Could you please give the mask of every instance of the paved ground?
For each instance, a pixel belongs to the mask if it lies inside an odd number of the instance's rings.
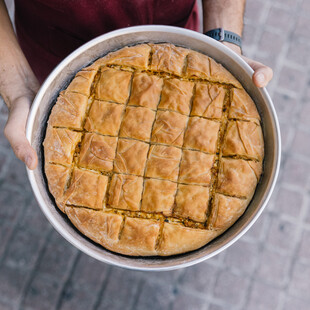
[[[248,56],[257,58],[275,69],[275,77],[269,88],[281,122],[283,149],[282,169],[277,188],[265,212],[251,230],[238,242],[223,253],[214,258],[193,267],[172,272],[159,273],[131,272],[100,263],[79,252],[54,231],[43,216],[32,195],[23,165],[15,159],[2,133],[7,115],[6,109],[2,106],[0,120],[0,310],[25,309],[47,310],[52,309],[98,309],[163,310],[167,309],[240,310],[308,310],[310,299],[310,146],[310,90],[309,85],[310,58],[308,54],[310,34],[310,0],[248,0],[246,15],[245,40],[245,51]]]

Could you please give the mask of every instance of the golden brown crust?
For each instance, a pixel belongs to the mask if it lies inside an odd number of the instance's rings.
[[[261,126],[251,122],[234,121],[230,121],[228,124],[227,133],[224,141],[223,148],[223,155],[226,156],[240,155],[257,160],[262,160],[264,155],[264,144],[262,131]]]
[[[111,68],[105,68],[101,70],[100,78],[95,93],[96,99],[100,100],[113,101],[117,103],[126,103],[129,96],[130,88],[129,89],[132,73],[128,72],[121,71]]]
[[[196,78],[206,79],[210,81],[222,83],[227,84],[231,84],[239,89],[242,85],[237,81],[235,77],[232,76],[230,72],[229,72],[221,65],[216,62],[211,58],[207,56],[200,53],[191,50],[188,54],[187,59],[186,76]]]
[[[205,154],[197,151],[184,150],[183,153],[181,162],[180,167],[179,181],[183,183],[195,184],[206,185],[210,184],[211,178],[211,169],[213,165],[215,157],[214,155]]]
[[[247,120],[259,123],[260,119],[260,117],[255,104],[251,98],[246,92],[244,89],[232,89],[231,92],[231,105],[230,107],[228,117],[234,119]]]
[[[179,164],[181,156],[181,150],[177,148],[157,145],[154,145],[150,147],[148,159],[146,167],[145,176],[155,178],[166,179],[172,181],[177,181],[179,170]]]
[[[120,238],[118,246],[121,253],[129,255],[140,255],[145,256],[156,255],[156,251],[155,249],[157,237],[159,233],[160,225],[159,221],[134,218],[126,217],[124,227]]]
[[[62,91],[51,113],[44,142],[45,170],[49,188],[60,210],[64,211],[75,226],[86,236],[110,250],[121,254],[146,256],[160,255],[164,256],[187,252],[203,246],[227,229],[242,215],[252,197],[261,174],[264,154],[264,144],[259,115],[254,103],[236,79],[225,69],[207,56],[191,50],[164,43],[160,44],[143,44],[125,48],[108,54],[78,73],[66,90]]]
[[[77,93],[65,91],[62,91],[59,96],[56,103],[53,108],[50,115],[49,120],[49,124],[52,126],[56,126],[72,128],[77,129],[82,129],[82,126],[88,102],[88,97],[84,95]]]
[[[161,91],[163,83],[163,79],[156,76],[149,75],[145,73],[138,73],[134,75],[132,86],[132,92],[129,100],[128,105],[134,105],[141,106],[153,109],[157,108],[160,98]]]
[[[185,58],[189,51],[189,50],[179,47],[177,47],[171,44],[150,44],[152,51],[152,60],[151,64],[150,69],[156,71],[161,71],[171,73],[180,76],[182,75],[185,64]]]
[[[117,144],[117,137],[102,136],[97,134],[90,133],[86,133],[81,144],[81,148],[79,160],[79,165],[86,168],[98,170],[107,172],[112,171],[113,167],[113,163],[115,156],[115,152]]]
[[[96,70],[86,70],[86,68],[76,74],[75,78],[73,79],[69,85],[66,90],[68,92],[76,92],[84,95],[88,97],[90,94],[91,86],[94,78],[97,72]]]
[[[217,119],[221,119],[224,100],[226,92],[224,88],[217,85],[214,85],[198,83],[197,82],[195,96],[193,102],[193,107],[190,115],[197,116],[203,116],[207,118]]]
[[[53,128],[50,126],[47,127],[46,136],[43,144],[44,148],[45,161],[55,163],[66,165],[71,165],[73,158],[73,156],[76,146],[80,141],[82,135],[81,133],[72,131],[67,129],[59,128]]]
[[[118,241],[119,234],[123,220],[123,217],[119,215],[106,213],[83,208],[66,207],[65,212],[75,227],[79,230],[85,235],[94,241],[100,244],[109,249],[113,250],[113,244],[117,243]]]
[[[108,205],[114,208],[127,210],[136,211],[140,209],[140,203],[142,194],[143,186],[143,178],[131,175],[114,174],[111,181],[109,192],[109,198]]]
[[[107,135],[117,136],[119,131],[120,126],[123,113],[124,113],[125,107],[124,105],[112,103],[111,102],[95,100],[91,106],[90,110],[85,122],[84,128],[89,132],[97,132],[102,134]]]
[[[236,221],[244,212],[248,204],[248,200],[225,196],[221,194],[215,194],[214,203],[214,207],[213,207],[216,211],[211,218],[212,228],[218,230],[225,230],[233,225]]]
[[[147,179],[145,181],[143,197],[142,201],[141,210],[147,212],[154,212],[158,213],[162,212],[164,215],[168,216],[172,215],[172,211],[174,203],[177,188],[177,184],[166,180]]]
[[[129,47],[125,47],[121,49],[114,52],[111,52],[105,56],[99,59],[95,62],[89,68],[96,70],[100,67],[106,65],[118,65],[137,68],[144,69],[148,69],[148,63],[151,47],[146,44],[142,44],[138,45]]]
[[[206,244],[220,234],[216,231],[189,228],[178,224],[168,223],[164,223],[164,226],[162,234],[162,238],[158,248],[157,254],[164,256],[172,255],[170,253],[178,254],[194,250],[199,248]]]
[[[217,122],[206,119],[195,117],[190,117],[185,135],[184,142],[184,146],[188,148],[203,151],[214,154],[216,152],[218,135],[220,124]]]
[[[175,112],[167,111],[158,111],[156,115],[156,119],[153,128],[152,134],[151,141],[154,142],[172,145],[179,146],[183,146],[183,141],[187,120],[186,116]]]
[[[257,184],[257,178],[255,173],[252,167],[250,166],[249,161],[238,159],[222,158],[219,171],[217,191],[220,193],[233,196],[240,197],[252,197]]]
[[[58,165],[50,164],[46,163],[45,166],[45,170],[46,176],[49,182],[48,181],[49,190],[54,197],[56,201],[57,204],[62,212],[64,212],[63,195],[70,176],[71,168]]]
[[[149,147],[146,143],[140,141],[134,140],[128,140],[120,138],[118,144],[117,151],[114,164],[114,170],[115,172],[132,174],[142,176],[144,171]]]
[[[151,135],[152,126],[155,118],[155,112],[149,109],[142,107],[131,107],[127,106],[124,118],[120,128],[120,137],[126,137],[133,138],[141,140],[148,141]]]
[[[103,205],[108,181],[108,177],[97,173],[79,169],[74,167],[71,183],[68,188],[64,196],[64,201],[67,205],[71,205],[82,206],[98,210],[102,209]]]
[[[186,185],[180,184],[178,187],[178,191],[176,197],[176,206],[174,210],[174,214],[180,217],[187,218],[191,219],[198,222],[206,222],[206,214],[208,206],[209,200],[209,188],[201,186],[191,185]]]
[[[191,97],[192,99],[194,83],[186,81],[182,81],[178,79],[167,79],[164,83],[160,102],[158,108],[171,110],[179,112],[188,115],[190,112]]]

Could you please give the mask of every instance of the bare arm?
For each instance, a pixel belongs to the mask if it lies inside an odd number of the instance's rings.
[[[30,169],[34,169],[37,164],[37,155],[25,137],[25,127],[30,107],[33,99],[39,87],[39,84],[30,67],[17,41],[5,4],[3,0],[0,0],[0,88],[0,93],[9,109],[9,117],[4,132],[18,158],[25,162]]]
[[[234,32],[241,36],[242,36],[243,26],[243,18],[246,0],[203,0],[204,32],[217,28],[223,28],[226,30]],[[247,63],[251,66],[254,71],[253,77],[253,81],[257,87],[265,87],[272,78],[273,74],[272,69],[260,63],[242,56]],[[224,44],[230,48],[237,53],[241,55],[241,50],[238,46],[231,43],[224,42]]]

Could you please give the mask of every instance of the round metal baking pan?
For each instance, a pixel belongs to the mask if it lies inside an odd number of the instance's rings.
[[[266,89],[255,87],[251,79],[253,71],[243,60],[224,45],[200,33],[175,27],[165,26],[136,26],[115,31],[105,34],[90,41],[79,48],[62,61],[52,72],[41,87],[33,103],[28,120],[26,134],[31,144],[38,153],[39,163],[38,168],[33,171],[28,170],[28,176],[36,198],[44,214],[57,231],[72,244],[87,254],[103,262],[126,268],[138,270],[170,270],[190,266],[210,258],[224,250],[238,240],[254,223],[260,215],[267,204],[275,185],[280,166],[281,146],[279,126],[274,107]],[[145,42],[168,42],[195,50],[208,55],[226,67],[241,83],[255,101],[262,119],[262,124],[265,142],[265,150],[264,171],[253,198],[244,215],[229,229],[223,234],[202,248],[188,253],[167,257],[131,257],[118,254],[109,251],[91,241],[76,230],[69,220],[57,208],[49,192],[44,174],[43,165],[44,160],[43,155],[42,142],[45,134],[47,118],[54,103],[60,91],[66,87],[78,71],[100,57],[111,51],[127,46]]]

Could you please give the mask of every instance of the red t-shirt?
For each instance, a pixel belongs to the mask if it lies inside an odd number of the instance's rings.
[[[173,25],[199,31],[199,18],[196,0],[184,0],[180,1],[172,0],[71,0],[35,0],[29,1],[15,0],[15,22],[17,35],[21,46],[33,70],[41,83],[53,68],[65,57],[78,47],[90,40],[100,35],[113,30],[136,25],[153,24]]]

